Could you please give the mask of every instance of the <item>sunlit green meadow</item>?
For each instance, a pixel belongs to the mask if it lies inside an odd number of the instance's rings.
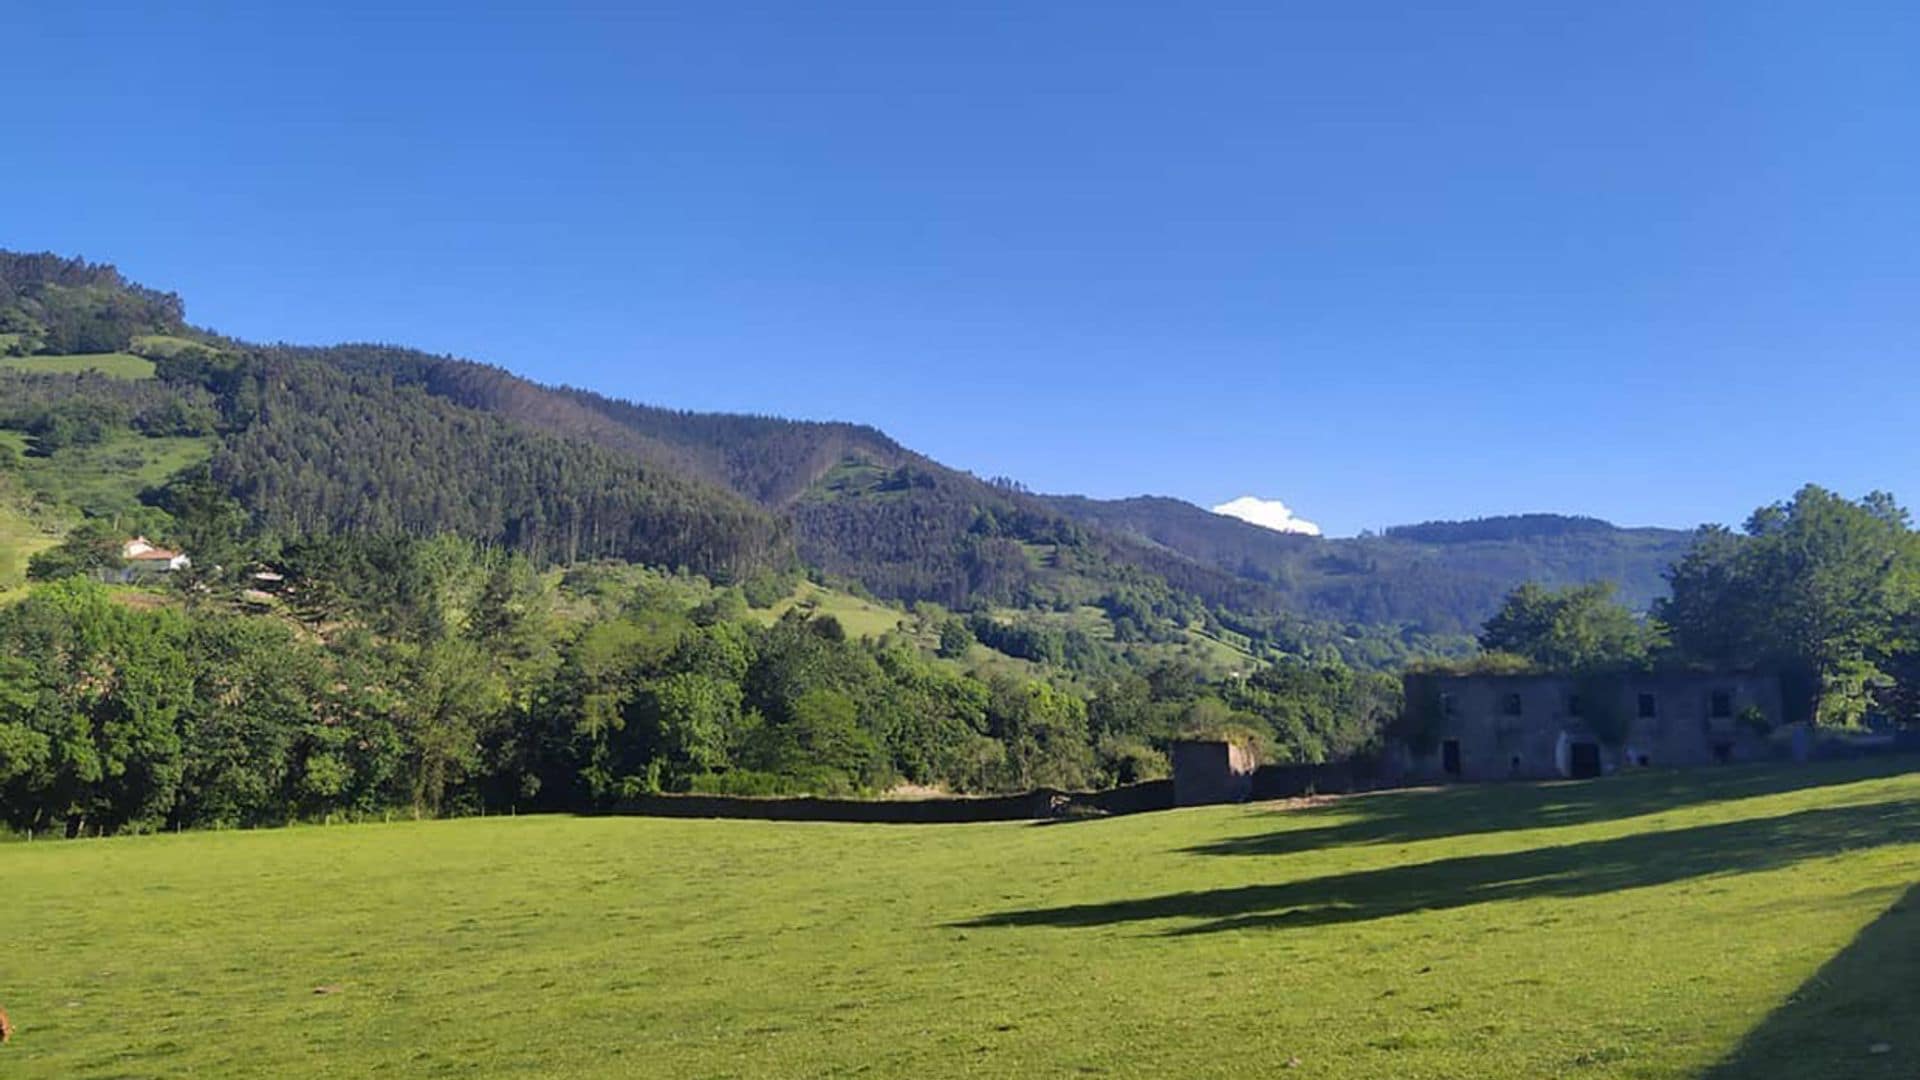
[[[0,845],[0,895],[7,913],[0,996],[19,1033],[0,1053],[0,1074],[9,1077],[368,1075],[740,1076],[1909,1077],[1920,1075],[1920,892],[1920,776],[1911,760],[1370,795],[1308,808],[1249,804],[1052,825],[891,826],[555,817],[379,824]]]
[[[0,367],[26,372],[49,374],[76,374],[82,372],[95,372],[112,377],[128,379],[152,378],[156,369],[153,361],[130,353],[96,353],[98,354],[42,355],[0,358]]]

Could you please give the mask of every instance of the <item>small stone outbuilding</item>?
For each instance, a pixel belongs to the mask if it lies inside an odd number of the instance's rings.
[[[1251,795],[1253,773],[1258,765],[1251,747],[1227,740],[1195,740],[1173,741],[1171,751],[1175,806],[1186,806],[1245,801]]]

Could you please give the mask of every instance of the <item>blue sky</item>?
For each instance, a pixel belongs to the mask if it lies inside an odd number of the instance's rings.
[[[393,340],[662,405],[868,421],[945,462],[1052,491],[1170,494],[1211,505],[1245,493],[1280,499],[1335,534],[1404,521],[1533,510],[1596,513],[1628,524],[1732,521],[1812,480],[1854,495],[1882,487],[1920,503],[1920,197],[1920,8],[1910,3],[1739,3],[806,4],[540,5],[17,4],[0,17],[13,96],[0,127],[0,246],[87,255],[186,296],[192,320],[253,340]]]

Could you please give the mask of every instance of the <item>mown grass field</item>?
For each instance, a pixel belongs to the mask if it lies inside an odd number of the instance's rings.
[[[96,371],[109,376],[128,379],[142,379],[154,377],[155,365],[151,360],[127,353],[103,353],[99,354],[47,355],[0,358],[0,366],[23,371],[42,373],[71,374],[87,371]]]
[[[1271,805],[1199,809],[1057,825],[881,826],[540,817],[0,845],[8,921],[0,993],[20,1032],[0,1056],[6,1077],[493,1075],[696,1077],[916,1076],[1691,1077],[1912,1077],[1920,1073],[1920,776],[1911,760],[1383,794],[1292,811]]]

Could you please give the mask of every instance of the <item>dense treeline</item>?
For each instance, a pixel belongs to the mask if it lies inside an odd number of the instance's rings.
[[[205,563],[228,561],[245,537],[257,542],[320,531],[427,535],[449,530],[550,563],[609,556],[744,578],[785,568],[793,559],[781,519],[725,494],[600,446],[551,437],[462,407],[386,373],[382,349],[340,349],[340,369],[285,349],[262,355],[235,348],[183,347],[158,359],[161,382],[0,375],[19,390],[5,422],[28,432],[36,454],[100,441],[119,429],[139,435],[220,435],[210,469],[193,471],[146,493],[149,506],[180,514],[171,527],[116,507],[114,517],[130,530],[156,532]],[[1022,495],[934,467],[846,461],[790,511],[803,541],[799,553],[824,572],[900,602],[930,600],[964,611],[998,607],[1060,611],[1091,605],[1108,613],[1115,643],[1177,643],[1191,626],[1236,638],[1244,649],[1381,666],[1434,643],[1369,627],[1335,627],[1261,610],[1250,586],[1160,551],[1136,553]],[[1111,651],[1075,648],[1071,667],[1096,674],[1115,662]]]
[[[125,428],[151,436],[212,435],[220,422],[215,398],[197,386],[168,386],[157,382],[116,379],[90,373],[67,375],[11,373],[0,377],[0,427],[25,432],[29,437],[28,452],[46,457],[67,446],[99,444]]]
[[[395,383],[385,376],[350,374],[313,363],[267,362],[257,370],[257,416],[215,454],[211,474],[251,511],[260,530],[289,535],[319,532],[432,534],[449,531],[524,553],[539,563],[609,557],[686,566],[698,571],[735,576],[782,565],[790,559],[780,522],[739,499],[647,468],[634,460],[588,445],[546,437]]]
[[[1874,710],[1902,722],[1920,721],[1920,534],[1913,531],[1908,513],[1890,495],[1877,491],[1855,502],[1810,484],[1789,500],[1758,509],[1745,523],[1743,535],[1715,527],[1703,530],[1691,551],[1670,570],[1671,596],[1656,606],[1655,616],[1680,655],[1723,666],[1777,668],[1798,679],[1816,702],[1820,721],[1851,724]]]
[[[1088,787],[1165,775],[1164,740],[1185,731],[1235,731],[1263,742],[1277,760],[1320,760],[1364,746],[1393,709],[1391,679],[1293,664],[1217,685],[1178,665],[1116,677],[1088,689],[1003,675],[980,677],[928,656],[908,639],[849,640],[837,622],[796,610],[773,621],[753,617],[740,592],[694,577],[599,563],[542,575],[527,558],[455,539],[329,537],[287,544],[281,615],[243,613],[204,581],[184,603],[137,603],[81,575],[50,583],[0,613],[0,812],[13,828],[111,831],[270,823],[340,814],[585,808],[660,789],[749,793],[867,791],[904,781],[968,791]]]
[[[877,595],[898,600],[930,600],[953,608],[986,604],[1028,606],[1047,569],[1029,558],[1023,542],[1040,543],[1001,523],[991,506],[984,506],[932,473],[902,475],[866,466],[851,466],[839,483],[794,505],[792,513],[802,558],[833,575],[856,579]]]
[[[567,439],[589,442],[674,473],[702,478],[791,517],[799,554],[809,563],[896,602],[930,601],[957,608],[1090,603],[1117,582],[1149,576],[1236,624],[1239,632],[1276,650],[1321,649],[1363,663],[1394,663],[1425,647],[1455,651],[1515,580],[1621,580],[1637,603],[1648,603],[1659,588],[1658,570],[1684,547],[1685,533],[1617,530],[1603,523],[1538,515],[1462,525],[1445,536],[1453,548],[1405,539],[1324,540],[1286,536],[1168,499],[1096,500],[1034,496],[1012,482],[990,483],[912,454],[872,428],[751,416],[691,413],[632,404],[581,390],[544,387],[494,367],[389,346],[357,345],[275,352],[362,374],[389,376],[397,383]]]
[[[1383,536],[1422,543],[1453,544],[1495,541],[1499,542],[1612,534],[1620,530],[1609,522],[1594,517],[1556,514],[1522,514],[1487,517],[1456,521],[1434,521],[1385,528]]]
[[[892,465],[915,458],[874,428],[845,423],[800,421],[744,414],[701,413],[636,404],[576,388],[547,388],[493,367],[461,362],[437,364],[426,375],[426,385],[437,394],[563,435],[582,437],[636,453],[665,455],[693,474],[773,509],[795,501],[838,463],[851,456]]]
[[[801,558],[831,575],[856,581],[876,595],[900,602],[931,601],[952,607],[1030,606],[1089,601],[1114,581],[1174,574],[1199,603],[1271,609],[1258,586],[1200,567],[1178,556],[1119,543],[1082,527],[1043,502],[1007,485],[992,485],[909,453],[874,429],[848,424],[800,422],[756,416],[690,413],[619,402],[587,391],[543,387],[492,367],[380,346],[347,346],[296,352],[352,371],[392,373],[397,382],[422,387],[434,395],[559,435],[588,441],[711,480],[771,508],[789,508]],[[1048,545],[1051,564],[1036,564],[1030,545]],[[1076,577],[1096,579],[1100,584],[1069,581]]]
[[[497,367],[385,345],[342,345],[320,348],[279,347],[276,355],[313,360],[354,373],[390,375],[400,385],[418,386],[439,397],[565,438],[587,441],[724,486],[766,507],[782,507],[796,498],[849,455],[893,465],[915,457],[873,428],[844,423],[798,421],[743,414],[700,413],[642,405],[610,398],[582,389],[538,385]]]
[[[799,421],[753,415],[702,413],[658,408],[612,399],[585,390],[569,389],[564,394],[631,430],[678,447],[703,475],[769,506],[783,506],[798,498],[837,463],[851,456],[892,464],[920,460],[871,427],[846,423]]]
[[[129,285],[109,268],[39,255],[7,261],[9,296],[63,289],[107,289],[145,330],[184,335],[142,345],[156,359],[162,383],[139,392],[176,395],[168,407],[132,411],[71,399],[23,423],[36,453],[107,437],[117,424],[148,434],[217,434],[223,442],[190,504],[234,498],[253,540],[325,530],[423,535],[450,531],[556,563],[607,556],[741,577],[784,568],[796,557],[828,575],[899,603],[928,601],[964,611],[1104,609],[1117,643],[1170,642],[1192,632],[1228,639],[1260,659],[1286,655],[1386,667],[1427,652],[1456,653],[1515,581],[1617,580],[1637,608],[1661,590],[1656,571],[1681,553],[1685,535],[1544,515],[1393,530],[1391,536],[1335,541],[1281,535],[1168,499],[1105,501],[1036,497],[1013,482],[990,483],[912,454],[869,427],[661,410],[529,382],[496,368],[386,345],[254,348],[181,327],[177,299]],[[1081,671],[1100,671],[1101,658],[1078,649]],[[185,524],[197,547],[207,532]],[[182,502],[162,491],[154,506]],[[97,396],[76,385],[69,398]]]
[[[126,349],[136,334],[177,330],[184,325],[184,306],[178,296],[139,287],[124,280],[113,267],[47,253],[21,254],[0,251],[0,334],[9,338],[0,344],[0,355],[42,352],[54,354],[112,352]]]
[[[1791,714],[1825,724],[1849,725],[1874,717],[1893,723],[1920,723],[1920,534],[1892,496],[1877,491],[1855,502],[1810,484],[1789,500],[1757,509],[1740,533],[1717,526],[1701,529],[1688,552],[1667,571],[1672,592],[1643,620],[1618,603],[1607,584],[1552,590],[1529,584],[1514,590],[1481,635],[1482,665],[1511,661],[1553,670],[1583,672],[1674,666],[1768,670],[1782,675]]]

